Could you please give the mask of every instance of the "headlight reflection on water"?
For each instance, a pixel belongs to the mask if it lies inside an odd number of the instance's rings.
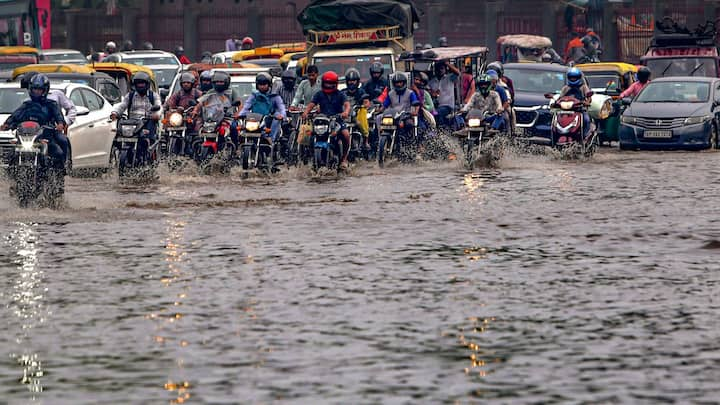
[[[17,272],[10,277],[15,276],[13,287],[12,300],[9,306],[20,321],[21,329],[17,334],[16,342],[22,349],[22,353],[15,353],[11,354],[22,368],[22,376],[18,379],[21,383],[26,385],[29,391],[33,393],[43,392],[42,380],[44,373],[43,365],[38,353],[34,353],[32,349],[32,334],[34,329],[45,321],[46,310],[44,302],[47,289],[44,284],[44,272],[38,267],[38,236],[34,224],[17,223],[17,229],[6,237],[6,244],[17,256],[14,262],[17,266]]]

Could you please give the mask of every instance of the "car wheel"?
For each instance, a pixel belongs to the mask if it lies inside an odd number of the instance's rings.
[[[619,142],[618,145],[619,145],[619,149],[623,151],[632,150],[633,148],[629,145],[625,144],[621,142]]]
[[[713,122],[711,125],[711,132],[709,136],[708,145],[709,143],[709,149],[718,149],[718,130],[717,125]]]

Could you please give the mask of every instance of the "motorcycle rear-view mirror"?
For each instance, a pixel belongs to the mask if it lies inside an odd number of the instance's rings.
[[[193,107],[197,105],[197,104],[196,100],[190,100],[188,103],[189,106]]]
[[[621,104],[627,106],[631,104],[632,102],[632,98],[628,97],[626,97],[621,100]]]

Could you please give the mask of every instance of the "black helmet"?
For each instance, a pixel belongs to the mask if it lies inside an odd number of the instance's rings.
[[[226,91],[230,86],[230,78],[229,74],[223,71],[217,71],[213,73],[212,80],[212,85],[214,90],[218,93],[222,93]]]
[[[185,52],[183,47],[181,46],[177,46],[175,49],[174,53],[177,55],[181,55]]]
[[[284,85],[291,87],[295,85],[297,76],[294,70],[292,69],[287,69],[289,70],[284,70],[281,75],[281,79]]]
[[[638,80],[642,83],[646,83],[650,78],[651,74],[651,70],[647,67],[643,66],[638,69],[637,76]]]
[[[200,80],[199,87],[201,91],[205,92],[213,88],[212,81],[212,73],[208,70],[204,70],[200,75]]]
[[[149,75],[145,72],[138,72],[133,75],[132,80],[133,86],[138,93],[142,95],[145,95],[149,89],[151,80]],[[144,82],[144,86],[138,87],[138,84],[143,84]]]
[[[369,70],[370,74],[377,73],[383,74],[384,72],[384,67],[382,63],[380,62],[375,62],[370,66]]]
[[[153,50],[154,48],[152,43],[148,41],[145,41],[142,46],[143,50]]]
[[[192,83],[190,84],[195,85],[196,80],[195,75],[189,72],[185,72],[183,73],[182,73],[179,80],[181,84],[187,82]]]
[[[123,51],[130,51],[134,50],[134,45],[132,41],[130,40],[125,40],[121,49]]]
[[[422,85],[423,86],[427,86],[429,82],[429,78],[427,74],[426,73],[421,71],[422,72],[416,72],[416,76],[415,77],[421,81]]]
[[[448,45],[448,41],[446,37],[443,36],[438,38],[438,43],[439,47],[447,47]]]
[[[400,72],[396,72],[391,76],[391,80],[392,84],[394,90],[398,92],[404,91],[407,87],[407,77],[402,73]]]
[[[360,80],[360,72],[355,68],[350,68],[346,70],[345,76],[346,84],[348,89],[354,90],[358,88]],[[349,83],[352,81],[354,83]]]
[[[496,61],[488,64],[486,70],[493,70],[498,73],[499,78],[504,76],[504,69],[502,63],[498,61]]]
[[[28,89],[29,87],[30,79],[37,74],[39,73],[35,71],[31,71],[24,73],[21,77],[20,84],[21,88]]]
[[[33,101],[38,101],[45,100],[49,92],[50,86],[50,82],[47,76],[43,74],[34,74],[30,79],[28,87],[28,91],[30,96]],[[41,90],[40,94],[32,92],[37,89]]]
[[[255,83],[255,87],[259,90],[258,86],[264,84],[270,86],[272,82],[272,78],[271,75],[265,72],[261,72],[256,75]]]

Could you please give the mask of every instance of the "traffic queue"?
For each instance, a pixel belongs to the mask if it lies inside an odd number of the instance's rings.
[[[358,161],[376,161],[381,168],[390,160],[410,163],[418,159],[460,159],[469,167],[496,162],[508,147],[533,150],[544,146],[566,158],[589,159],[602,144],[616,144],[621,149],[718,147],[718,117],[715,110],[720,103],[717,48],[707,43],[716,30],[711,23],[681,38],[672,32],[672,41],[657,35],[640,66],[619,62],[600,62],[602,51],[599,37],[591,30],[570,44],[561,58],[548,38],[531,35],[507,35],[496,39],[499,61],[488,61],[489,47],[451,47],[440,37],[440,48],[412,44],[412,9],[398,11],[409,22],[405,25],[380,24],[374,28],[323,29],[318,18],[324,13],[309,7],[303,11],[307,37],[304,43],[276,44],[255,48],[252,39],[244,38],[239,49],[203,55],[201,63],[190,63],[181,46],[170,52],[154,49],[147,43],[142,50],[118,49],[115,43],[107,42],[104,53],[72,59],[75,63],[53,63],[52,55],[77,56],[73,50],[34,50],[23,47],[2,47],[0,55],[31,55],[32,63],[5,71],[8,82],[0,86],[0,113],[6,114],[0,134],[0,152],[11,184],[10,192],[22,207],[41,199],[51,204],[62,199],[65,174],[88,169],[117,172],[120,179],[155,179],[159,164],[166,164],[171,171],[193,164],[201,174],[226,173],[237,167],[246,175],[257,172],[270,175],[291,166],[306,165],[319,173],[339,173]]]

